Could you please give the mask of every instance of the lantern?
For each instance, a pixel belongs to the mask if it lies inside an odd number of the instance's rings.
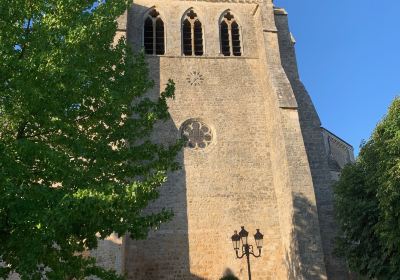
[[[234,235],[231,237],[234,249],[235,250],[237,250],[235,251],[239,250],[240,242],[240,237],[237,232],[238,231],[234,231]]]
[[[258,230],[260,229],[255,230],[257,231],[255,235],[254,236],[255,242],[258,249],[261,249],[263,245],[263,234]]]
[[[239,233],[239,235],[243,244],[243,245],[247,245],[248,243],[248,239],[247,241],[248,235],[249,233],[244,229],[244,225],[243,227],[242,225],[241,230]]]

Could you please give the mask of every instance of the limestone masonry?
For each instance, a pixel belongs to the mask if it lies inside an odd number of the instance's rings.
[[[242,225],[253,235],[258,227],[264,235],[264,245],[261,258],[251,258],[253,280],[306,279],[349,279],[345,264],[332,254],[335,231],[332,185],[343,165],[354,160],[352,147],[336,136],[323,128],[312,102],[299,77],[294,47],[294,40],[288,28],[287,13],[282,9],[274,7],[272,0],[210,0],[196,1],[174,0],[137,0],[119,21],[118,37],[125,35],[135,51],[146,51],[152,78],[156,85],[151,95],[158,95],[170,78],[176,82],[176,98],[169,103],[172,121],[161,125],[157,130],[154,140],[165,143],[172,142],[183,136],[189,141],[178,159],[184,168],[170,175],[168,181],[161,190],[161,197],[148,211],[156,211],[162,208],[171,208],[175,215],[171,222],[164,224],[145,241],[134,241],[124,237],[122,242],[110,237],[96,253],[100,263],[113,267],[135,280],[209,279],[218,280],[229,270],[240,279],[247,279],[246,259],[237,260],[230,239],[234,230],[239,230]]]

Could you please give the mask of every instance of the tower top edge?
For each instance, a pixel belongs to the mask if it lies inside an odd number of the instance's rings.
[[[342,144],[343,145],[348,146],[346,147],[353,151],[354,151],[354,147],[346,141],[329,130],[324,127],[321,127],[322,130],[333,138],[338,142]]]
[[[264,1],[262,0],[180,0],[178,1],[195,2],[206,2],[223,3],[229,3],[246,4],[260,4]]]
[[[274,7],[274,14],[277,15],[288,15],[287,11],[283,8],[278,7]]]

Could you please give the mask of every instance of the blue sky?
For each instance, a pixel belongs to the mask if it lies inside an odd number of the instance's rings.
[[[296,49],[301,78],[310,93],[321,119],[322,125],[354,146],[356,155],[362,139],[368,139],[377,123],[382,119],[394,97],[400,95],[400,0],[383,0],[379,1],[365,0],[275,0],[275,5],[284,8],[288,11],[290,28],[297,42]]]

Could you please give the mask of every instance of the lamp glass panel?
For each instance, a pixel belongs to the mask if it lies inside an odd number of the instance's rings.
[[[255,239],[255,241],[257,248],[261,248],[263,245],[263,239]]]
[[[263,235],[259,230],[258,228],[257,231],[255,235],[254,236],[254,237],[256,244],[257,247],[260,248],[263,246]]]
[[[245,236],[243,236],[242,235],[241,240],[243,244],[243,245],[247,245],[248,243],[247,238],[249,237]]]
[[[243,226],[242,227],[242,228],[240,232],[239,233],[240,238],[241,236],[241,240],[243,244],[243,245],[247,245],[248,243],[248,239],[247,241],[248,236],[248,232],[245,230]]]
[[[233,240],[233,244],[234,250],[238,250],[239,249],[240,241],[239,240],[235,240],[234,242]]]
[[[237,231],[235,231],[233,236],[231,238],[233,244],[234,250],[238,250],[240,245],[240,237],[237,233]]]

